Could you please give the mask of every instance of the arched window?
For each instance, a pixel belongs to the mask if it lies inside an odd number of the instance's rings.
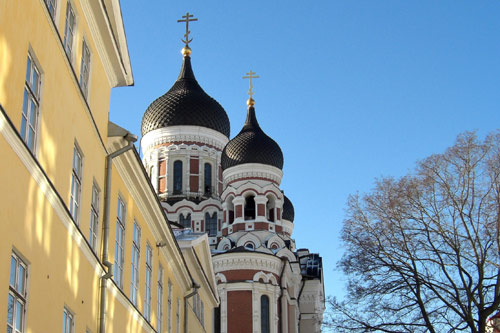
[[[227,221],[230,225],[231,224],[234,222],[234,206],[233,201],[234,197],[233,196],[229,196],[226,200],[227,207],[226,205],[227,215],[226,214],[227,219]]]
[[[270,320],[269,309],[269,297],[266,295],[262,295],[261,298],[261,333],[269,333],[270,331]]]
[[[217,234],[217,212],[214,212],[211,217],[210,215],[207,211],[205,215],[206,230],[209,236],[216,236]]]
[[[254,196],[252,195],[250,196],[248,196],[245,200],[244,215],[244,219],[246,220],[250,220],[255,219],[255,203]]]
[[[185,228],[190,228],[192,227],[191,220],[191,213],[187,213],[185,217],[184,214],[181,213],[179,216],[179,224],[180,224]]]
[[[273,195],[268,195],[267,198],[267,209],[266,213],[268,221],[273,222],[275,222],[275,200]]]
[[[212,186],[212,168],[211,164],[207,163],[205,163],[204,166],[204,194],[209,196],[213,193]]]
[[[173,193],[176,194],[181,194],[182,192],[182,171],[183,167],[182,165],[182,161],[178,160],[174,162],[174,179]]]

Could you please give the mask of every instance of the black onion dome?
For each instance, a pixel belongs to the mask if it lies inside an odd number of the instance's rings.
[[[291,202],[287,196],[285,194],[284,196],[283,211],[282,215],[282,219],[287,220],[293,222],[294,220],[294,208]]]
[[[183,64],[178,78],[170,90],[166,93],[152,102],[146,111],[142,119],[141,130],[143,136],[149,132],[164,127],[180,125],[191,125],[209,128],[217,131],[229,138],[230,132],[230,124],[229,119],[225,111],[219,103],[207,94],[203,90],[196,80],[191,65],[191,60],[189,56],[184,56]]]
[[[243,127],[239,134],[227,144],[223,151],[221,159],[222,169],[226,169],[237,165],[249,163],[259,163],[273,166],[282,169],[283,167],[283,154],[278,144],[263,132],[257,121],[254,106],[248,108],[247,118]]]

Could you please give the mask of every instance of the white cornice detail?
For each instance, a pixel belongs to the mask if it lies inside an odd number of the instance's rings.
[[[280,258],[268,255],[265,255],[253,252],[248,253],[244,252],[234,252],[230,253],[220,254],[213,257],[214,270],[216,273],[235,270],[260,270],[273,273],[279,276],[282,268],[282,262]]]
[[[170,126],[161,128],[151,131],[144,135],[141,141],[141,146],[145,155],[148,154],[153,147],[166,143],[177,142],[196,142],[213,146],[217,149],[221,151],[229,140],[225,135],[215,130],[199,126],[181,125],[177,126]]]
[[[111,87],[115,87],[117,85],[118,79],[116,74],[113,69],[109,55],[105,48],[103,39],[98,27],[94,13],[89,2],[91,0],[81,0],[81,6],[87,22],[97,50],[100,59],[104,69],[109,83]]]
[[[245,164],[234,166],[227,169],[223,171],[224,188],[231,182],[236,181],[240,179],[255,178],[265,178],[270,180],[276,182],[279,186],[281,182],[283,174],[282,170],[276,167],[264,164],[256,163],[245,163]]]

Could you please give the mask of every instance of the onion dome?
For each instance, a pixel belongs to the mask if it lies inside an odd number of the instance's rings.
[[[283,211],[282,215],[282,219],[292,222],[294,221],[294,208],[291,202],[287,196],[285,194],[284,196]]]
[[[191,65],[190,49],[184,52],[184,57],[182,67],[178,78],[170,90],[150,104],[143,117],[141,127],[142,136],[151,131],[161,128],[170,126],[187,125],[197,126],[209,128],[219,132],[229,138],[230,132],[230,124],[229,119],[225,111],[217,101],[205,93],[195,78]]]
[[[283,169],[283,154],[278,144],[268,136],[264,132],[260,127],[257,121],[253,104],[250,98],[246,121],[240,133],[227,144],[223,151],[221,159],[222,169],[224,170],[234,166],[249,163],[258,163],[272,166]]]

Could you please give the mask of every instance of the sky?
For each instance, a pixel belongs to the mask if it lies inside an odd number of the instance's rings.
[[[193,71],[198,81],[205,91],[225,108],[231,123],[231,138],[238,134],[245,120],[248,81],[241,78],[251,69],[261,77],[254,80],[256,114],[262,129],[280,145],[284,155],[282,188],[295,207],[294,237],[298,248],[307,248],[323,257],[325,294],[342,298],[345,294],[346,277],[335,267],[343,252],[340,236],[348,195],[370,192],[377,178],[385,176],[400,177],[412,171],[416,162],[432,154],[441,153],[455,142],[457,135],[466,131],[476,131],[480,139],[500,126],[500,1],[424,0],[317,1],[275,0],[236,1],[232,0],[136,1],[121,1],[122,10],[135,83],[133,87],[114,88],[111,97],[110,120],[139,135],[142,116],[150,103],[170,89],[179,74],[182,61],[181,53],[185,24],[176,22],[189,11],[199,20],[190,24]]]

